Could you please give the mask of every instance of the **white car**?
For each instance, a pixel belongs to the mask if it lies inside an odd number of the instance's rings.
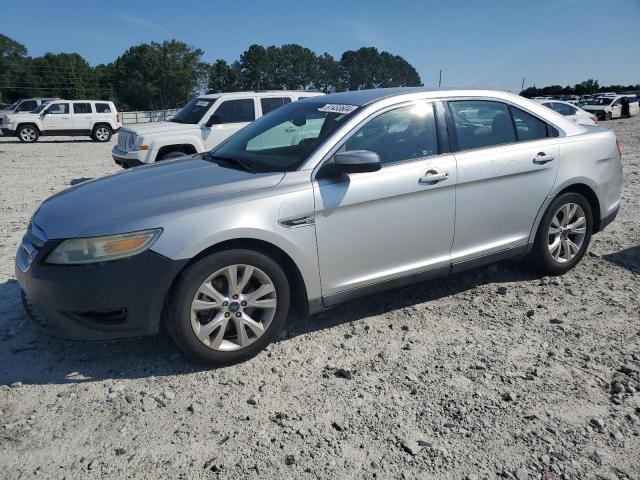
[[[5,108],[0,110],[0,130],[3,126],[4,116],[15,113],[29,113],[38,108],[42,105],[50,102],[58,98],[27,98],[18,100]]]
[[[318,92],[298,91],[287,91],[240,92],[200,95],[192,100],[167,122],[154,122],[127,126],[119,132],[117,145],[112,149],[112,156],[117,165],[127,168],[211,150],[243,127],[280,106],[305,98],[322,95]],[[307,122],[304,127],[291,124],[284,126],[282,132],[274,131],[268,136],[263,136],[259,141],[277,143],[277,138],[283,135],[291,139],[291,133],[297,130],[301,139],[311,135],[307,130],[313,127],[313,122]],[[249,148],[263,148],[265,145],[250,145]]]
[[[631,116],[637,115],[640,111],[640,107],[637,96],[633,95],[607,95],[603,96],[599,96],[588,101],[581,108],[586,111],[592,113],[597,116],[599,120],[608,120],[616,118],[621,118],[622,114],[622,99],[626,97],[629,102],[629,110]]]
[[[590,113],[571,103],[557,100],[536,100],[541,104],[557,112],[579,124],[586,125],[597,125],[597,117],[592,113]]]
[[[6,135],[18,137],[21,142],[29,143],[37,141],[40,136],[90,136],[94,141],[105,142],[110,140],[113,133],[118,131],[122,125],[121,119],[113,102],[97,100],[55,100],[42,105],[30,113],[16,113],[3,116],[2,132]]]

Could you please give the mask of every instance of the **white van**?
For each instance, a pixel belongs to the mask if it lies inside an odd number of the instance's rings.
[[[154,122],[142,124],[128,125],[119,131],[117,144],[112,150],[112,157],[117,164],[125,168],[146,164],[210,150],[251,122],[281,106],[300,99],[321,95],[319,92],[278,90],[280,91],[240,92],[200,95],[192,100],[167,122]]]

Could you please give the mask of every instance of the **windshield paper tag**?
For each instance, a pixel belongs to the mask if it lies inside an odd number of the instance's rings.
[[[203,107],[207,107],[209,104],[209,102],[205,101],[199,101],[195,104],[198,106]]]
[[[357,106],[344,104],[326,104],[326,105],[318,109],[318,111],[323,112],[332,113],[345,114],[349,114],[358,108]]]

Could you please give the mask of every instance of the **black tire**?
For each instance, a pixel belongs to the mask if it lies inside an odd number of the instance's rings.
[[[165,309],[164,322],[170,336],[184,354],[197,361],[212,366],[227,366],[250,359],[271,343],[286,320],[290,304],[290,292],[287,277],[279,265],[266,255],[250,250],[237,249],[216,252],[195,262],[181,273],[172,289]],[[205,344],[197,337],[191,322],[191,306],[198,290],[208,277],[227,266],[240,264],[249,265],[264,272],[274,286],[277,301],[274,315],[264,333],[247,346],[231,351],[216,350]]]
[[[113,133],[111,127],[105,124],[98,124],[94,126],[91,137],[94,141],[101,142],[106,142],[110,141]]]
[[[529,260],[534,267],[543,273],[550,275],[559,275],[563,274],[574,267],[581,259],[584,255],[590,242],[593,226],[593,215],[591,207],[585,197],[577,193],[570,192],[561,195],[554,199],[547,209],[539,225],[533,248],[529,256]],[[586,223],[584,237],[577,253],[571,259],[561,263],[553,258],[549,250],[549,244],[550,236],[549,231],[553,218],[562,207],[571,203],[579,205],[583,210]]]
[[[186,155],[188,155],[183,152],[179,151],[172,151],[164,153],[157,158],[156,161],[162,161],[180,157],[182,157]]]
[[[33,143],[37,141],[40,135],[38,128],[30,124],[20,125],[17,131],[17,135],[20,141],[24,143]]]

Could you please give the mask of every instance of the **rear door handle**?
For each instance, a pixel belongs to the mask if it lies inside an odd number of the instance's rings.
[[[441,173],[434,170],[429,170],[431,171],[426,172],[425,176],[424,176],[419,179],[419,183],[428,185],[436,183],[448,179],[448,172]]]
[[[533,159],[533,163],[538,164],[545,164],[554,160],[555,157],[552,155],[548,155],[543,152],[539,152],[537,156]]]

